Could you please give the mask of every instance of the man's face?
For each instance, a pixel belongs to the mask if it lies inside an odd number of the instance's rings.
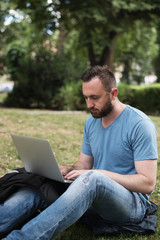
[[[103,85],[97,76],[90,81],[88,82],[83,82],[82,88],[84,97],[86,101],[87,106],[89,110],[94,118],[101,118],[106,116],[112,111],[113,107],[113,105],[111,99],[111,93],[107,93]]]

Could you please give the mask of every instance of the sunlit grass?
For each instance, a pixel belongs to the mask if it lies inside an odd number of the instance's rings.
[[[83,135],[83,129],[85,120],[89,114],[85,113],[63,113],[48,111],[43,112],[41,111],[33,111],[17,109],[8,109],[2,108],[0,111],[0,175],[4,174],[12,169],[23,166],[17,153],[10,136],[11,133],[21,134],[36,137],[44,138],[48,138],[56,155],[57,159],[60,164],[69,164],[75,162],[78,158],[80,152]],[[127,237],[123,235],[116,237],[102,236],[104,237],[97,237],[93,236],[89,229],[77,223],[72,226],[57,237],[56,240],[96,240],[123,240],[121,239],[130,240],[160,240],[160,210],[157,213],[158,220],[157,225],[157,231],[154,235],[146,236],[141,236],[135,235],[131,237]],[[158,163],[157,183],[155,191],[150,199],[159,205],[160,199],[160,173],[159,171],[160,167],[160,163]],[[160,153],[160,117],[150,116],[156,125],[158,134],[158,149]]]
[[[3,102],[6,97],[7,97],[8,93],[4,92],[0,92],[0,102]]]

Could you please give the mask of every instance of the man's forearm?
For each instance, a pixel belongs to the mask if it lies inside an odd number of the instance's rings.
[[[149,194],[153,191],[155,186],[155,182],[151,181],[145,176],[141,174],[132,174],[124,175],[113,172],[108,171],[104,170],[98,170],[110,178],[124,187],[132,192],[138,192],[142,193]]]
[[[86,164],[83,163],[85,162],[81,162],[80,160],[78,161],[70,167],[72,167],[72,170],[77,170],[88,169],[92,169]]]

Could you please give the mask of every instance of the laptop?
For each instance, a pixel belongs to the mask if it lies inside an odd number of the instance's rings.
[[[53,180],[64,183],[70,183],[74,181],[72,180],[68,180],[64,179],[63,175],[62,175],[58,165],[57,161],[50,145],[49,140],[45,139],[34,138],[32,137],[20,135],[11,134],[11,137],[16,148],[18,152],[25,169],[27,172],[34,173]]]

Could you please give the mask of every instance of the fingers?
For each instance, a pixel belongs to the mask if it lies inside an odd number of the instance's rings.
[[[77,177],[79,173],[78,172],[77,170],[72,170],[72,171],[66,174],[65,177],[67,179],[72,179]]]
[[[73,170],[71,171],[67,174],[65,175],[65,179],[69,179],[67,180],[72,179],[73,179],[77,177],[83,173],[89,171],[87,170]]]

